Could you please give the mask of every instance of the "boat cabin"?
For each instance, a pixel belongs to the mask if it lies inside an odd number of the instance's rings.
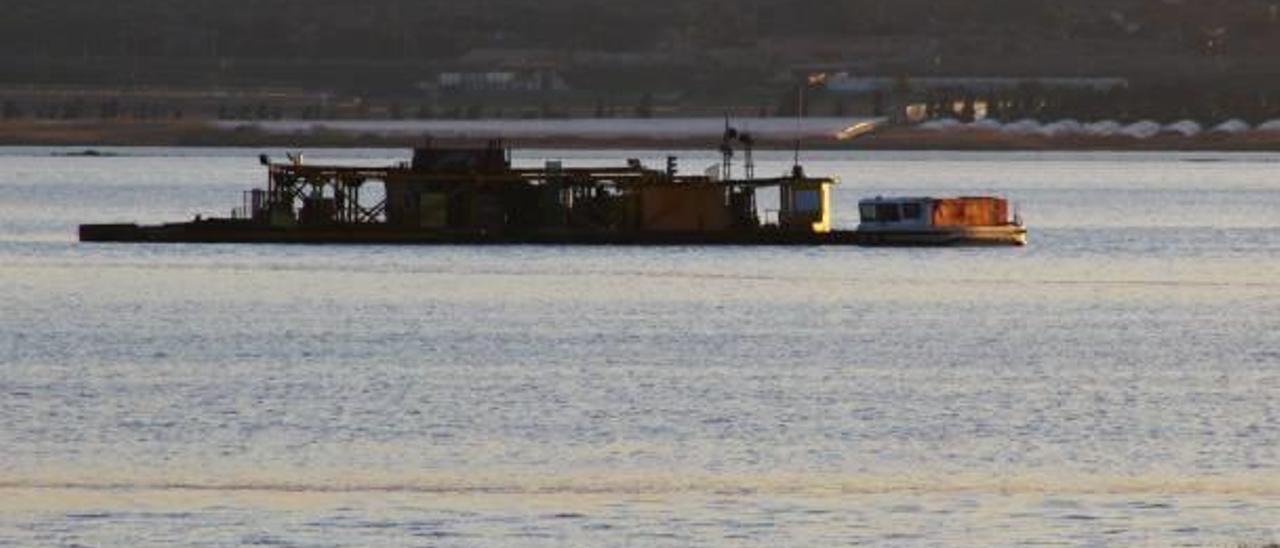
[[[859,202],[860,225],[858,230],[893,229],[904,229],[957,226],[972,227],[1001,226],[1010,224],[1008,202],[1003,198],[987,196],[973,197],[942,198],[924,197],[905,197],[864,199]]]

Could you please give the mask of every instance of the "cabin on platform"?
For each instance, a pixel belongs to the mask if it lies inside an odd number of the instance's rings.
[[[884,227],[897,228],[960,226],[980,227],[985,226],[1002,226],[1010,223],[1007,199],[991,196],[972,196],[952,198],[915,197],[876,198],[859,201],[860,229]]]

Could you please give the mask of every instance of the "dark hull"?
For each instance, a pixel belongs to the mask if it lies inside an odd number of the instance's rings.
[[[954,226],[907,230],[860,230],[855,232],[859,245],[880,246],[1022,246],[1027,243],[1027,230],[1023,226],[1012,224],[995,226]]]
[[[83,242],[218,243],[336,244],[513,245],[517,244],[546,245],[747,245],[782,246],[835,245],[897,245],[908,246],[989,245],[1018,245],[1011,243],[1000,244],[992,241],[965,241],[962,237],[941,240],[885,238],[860,232],[839,230],[826,233],[787,232],[767,229],[717,232],[607,232],[561,231],[511,232],[417,230],[383,226],[357,225],[322,227],[274,227],[245,222],[225,221],[199,221],[195,222],[144,226],[129,224],[80,225],[78,238]]]

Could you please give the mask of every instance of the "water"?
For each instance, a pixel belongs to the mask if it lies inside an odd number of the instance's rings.
[[[843,178],[835,197],[838,224],[853,224],[856,198],[867,195],[1004,193],[1017,203],[1032,230],[1030,247],[995,249],[434,247],[78,244],[73,231],[78,222],[169,221],[228,211],[263,175],[254,150],[120,149],[120,158],[54,158],[49,149],[2,149],[0,170],[0,545],[635,545],[1136,545],[1219,545],[1280,540],[1280,154],[1104,154],[810,153],[808,171]],[[529,151],[517,160],[594,164],[636,155],[658,166],[664,153]],[[400,150],[315,151],[307,160],[380,163],[403,159]],[[787,154],[765,154],[760,174],[787,170]],[[681,168],[701,171],[717,158],[684,153]]]

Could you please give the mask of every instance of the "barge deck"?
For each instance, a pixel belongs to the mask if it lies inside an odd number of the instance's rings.
[[[540,168],[512,168],[509,151],[494,142],[483,148],[415,148],[412,161],[385,167],[304,165],[300,154],[283,163],[273,163],[265,156],[259,158],[268,171],[266,188],[249,190],[229,217],[196,218],[189,222],[143,225],[129,223],[80,225],[79,240],[89,242],[351,244],[727,245],[746,246],[889,245],[1015,245],[1026,242],[1023,228],[1018,238],[975,237],[974,227],[955,227],[923,237],[900,237],[881,231],[832,229],[831,190],[836,178],[807,176],[798,164],[781,177],[755,178],[748,140],[744,138],[746,178],[731,178],[733,132],[727,129],[722,163],[696,175],[678,175],[675,157],[667,157],[666,170],[649,169],[636,160],[628,160],[625,166],[570,168],[553,161]],[[761,212],[756,197],[763,188],[777,191],[776,208]],[[1000,227],[982,227],[986,233]]]
[[[548,233],[501,234],[478,232],[417,232],[375,227],[336,227],[304,230],[276,227],[245,226],[214,220],[154,225],[118,224],[80,225],[79,240],[85,242],[287,244],[340,244],[435,245],[506,245],[697,246],[886,246],[909,247],[966,246],[994,246],[1017,245],[1005,237],[968,237],[964,235],[922,238],[915,234],[887,235],[835,229],[825,233],[801,233],[766,230],[744,233],[711,234],[699,232],[621,233],[598,232],[594,233],[570,232]]]

